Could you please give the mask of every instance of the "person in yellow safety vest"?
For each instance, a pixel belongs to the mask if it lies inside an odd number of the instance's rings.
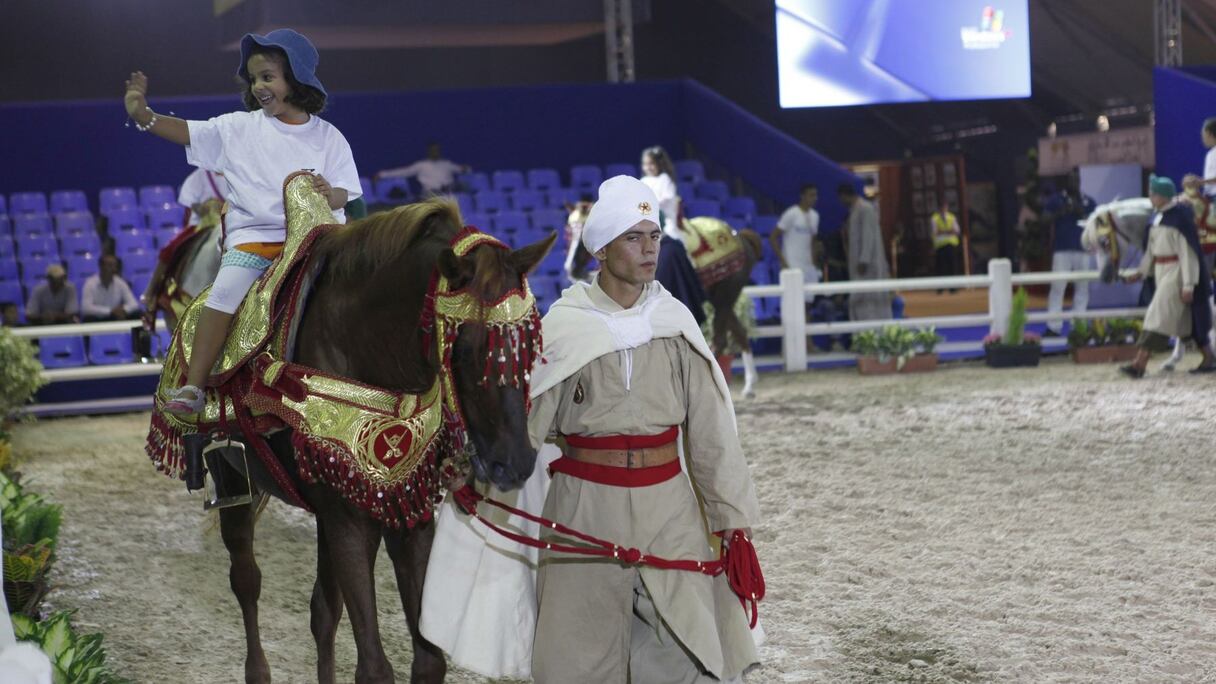
[[[935,251],[936,275],[941,276],[948,276],[957,275],[959,270],[959,259],[961,236],[961,229],[956,217],[949,209],[949,202],[943,197],[939,204],[939,209],[932,214],[931,221],[933,241]],[[939,295],[943,290],[938,289]],[[952,287],[951,292],[956,291]]]

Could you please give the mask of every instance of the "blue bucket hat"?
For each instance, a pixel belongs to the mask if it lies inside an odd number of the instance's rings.
[[[319,58],[317,50],[305,36],[291,29],[277,29],[263,36],[252,33],[246,34],[241,40],[241,57],[237,75],[249,82],[247,64],[255,43],[264,47],[274,47],[284,50],[291,70],[297,82],[315,88],[327,97],[327,92],[315,73]]]

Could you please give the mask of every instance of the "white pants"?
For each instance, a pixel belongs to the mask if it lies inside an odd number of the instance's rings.
[[[233,314],[239,306],[253,284],[264,272],[263,270],[233,266],[221,266],[205,303],[206,307],[228,314]]]
[[[1053,256],[1052,271],[1057,273],[1092,270],[1094,266],[1092,256],[1083,251],[1075,250],[1057,251]],[[1077,313],[1084,312],[1088,309],[1089,289],[1089,283],[1084,281],[1071,281],[1074,288],[1072,312]],[[1063,301],[1067,282],[1052,282],[1048,298],[1048,312],[1054,314],[1063,312]],[[1058,333],[1062,331],[1063,321],[1053,321],[1048,323],[1048,328]]]

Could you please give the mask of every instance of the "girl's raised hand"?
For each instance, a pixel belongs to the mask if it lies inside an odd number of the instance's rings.
[[[147,77],[140,71],[132,72],[126,82],[126,92],[124,98],[124,105],[129,116],[136,119],[136,114],[143,111],[147,104],[146,96],[147,92]]]

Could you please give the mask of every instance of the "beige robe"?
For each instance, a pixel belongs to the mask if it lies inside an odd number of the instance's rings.
[[[758,519],[758,503],[728,405],[720,399],[708,361],[697,354],[683,337],[666,337],[597,358],[534,400],[528,424],[534,445],[565,433],[592,436],[657,434],[676,424],[684,427],[689,474],[646,488],[612,487],[555,473],[545,504],[544,516],[587,533],[666,558],[714,560],[707,533],[753,526]],[[650,658],[638,640],[634,589],[647,606],[651,602],[669,631],[656,629],[652,644],[674,636],[705,670],[721,679],[733,677],[758,660],[742,607],[723,577],[713,578],[691,572],[625,567],[615,562],[542,553],[538,579],[539,606],[532,672],[537,681],[579,681],[567,678],[578,672],[582,681],[614,681],[632,666],[636,681],[651,681],[638,672],[643,657],[656,669],[666,668],[661,659]],[[597,287],[591,287],[591,299],[604,311],[622,310]],[[703,506],[704,519],[688,480],[690,475]]]
[[[877,213],[872,203],[859,197],[849,213],[846,226],[848,269],[850,280],[881,280],[889,278],[890,273]],[[850,320],[885,320],[893,318],[891,292],[874,292],[870,293],[853,293],[849,295]]]
[[[1198,285],[1200,265],[1182,233],[1176,229],[1159,225],[1162,214],[1158,214],[1150,230],[1147,250],[1138,268],[1139,273],[1144,277],[1153,276],[1156,283],[1154,295],[1145,315],[1144,329],[1173,337],[1189,337],[1192,331],[1192,318],[1189,304],[1182,302],[1181,289],[1193,289]],[[1155,258],[1177,256],[1177,261],[1166,263],[1155,263]]]

